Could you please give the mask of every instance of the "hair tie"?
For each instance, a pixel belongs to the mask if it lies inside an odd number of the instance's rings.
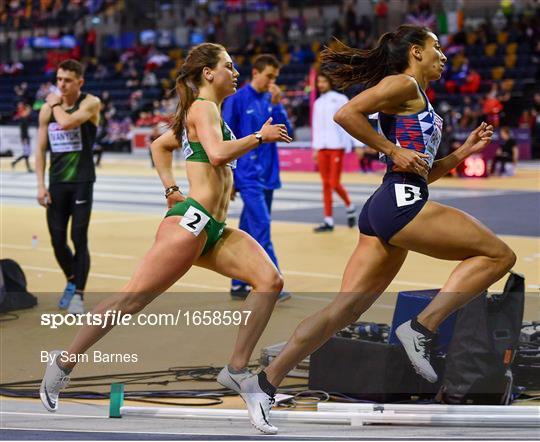
[[[353,54],[350,59],[349,65],[350,63],[350,65],[354,65],[356,64],[354,60],[356,58],[362,58],[357,54]]]
[[[187,71],[186,70],[182,68],[179,72],[178,79],[182,80],[186,78],[188,75]]]

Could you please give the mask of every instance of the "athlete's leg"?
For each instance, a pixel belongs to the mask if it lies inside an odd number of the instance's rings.
[[[334,333],[358,319],[361,314],[366,311],[388,286],[401,267],[407,255],[406,250],[386,244],[377,237],[369,236],[360,234],[359,242],[346,267],[340,292],[330,304],[318,312],[302,321],[295,330],[293,335],[276,359],[265,369],[269,382],[277,387],[289,371],[308,355],[312,353],[331,337]]]
[[[343,163],[344,151],[340,149],[332,151],[332,156],[330,170],[330,180],[332,188],[333,188],[343,201],[346,207],[348,207],[352,204],[348,194],[346,190],[341,183],[341,175],[343,167]]]
[[[319,172],[321,176],[323,189],[324,216],[329,219],[333,214],[332,199],[331,168],[331,151],[326,149],[319,150],[317,157]]]
[[[239,229],[245,232],[249,233],[249,228],[250,228],[249,224],[247,203],[244,198],[248,199],[247,198],[241,189],[239,192],[242,198],[243,203],[242,210],[240,214],[239,223]],[[231,295],[234,291],[238,291],[244,293],[248,290],[247,283],[243,281],[234,278],[231,282]]]
[[[138,266],[129,282],[124,286],[120,292],[104,300],[93,309],[91,315],[98,314],[103,318],[106,311],[111,310],[119,311],[123,314],[135,314],[139,312],[155,298],[175,283],[179,278],[185,274],[200,254],[206,241],[206,232],[201,232],[197,237],[178,225],[182,217],[178,216],[171,216],[164,219],[159,226],[155,241]],[[111,330],[113,326],[89,325],[84,325],[78,332],[68,350],[68,354],[80,354],[85,352],[95,343]],[[71,369],[76,363],[63,363],[61,367]]]
[[[196,261],[195,265],[209,269],[228,277],[240,279],[247,282],[253,289],[244,302],[241,311],[252,311],[246,324],[241,323],[234,349],[229,365],[236,369],[244,368],[248,363],[254,348],[267,324],[283,285],[283,280],[278,270],[263,249],[251,236],[240,230],[226,228],[220,241],[206,254],[202,256]]]
[[[67,279],[70,280],[73,278],[73,254],[67,243],[67,226],[71,212],[73,188],[72,184],[52,184],[49,189],[51,197],[51,202],[47,208],[47,224],[51,238],[51,242],[56,259]]]
[[[90,256],[88,248],[88,232],[93,200],[93,183],[78,183],[72,208],[71,237],[75,251],[73,263],[74,282],[78,291],[82,292],[85,288],[90,266]]]
[[[390,244],[440,259],[463,261],[454,270],[440,292],[418,317],[419,323],[434,332],[444,319],[488,288],[492,284],[500,279],[515,263],[516,257],[513,251],[491,231],[477,220],[464,212],[429,200],[416,217],[390,239]]]

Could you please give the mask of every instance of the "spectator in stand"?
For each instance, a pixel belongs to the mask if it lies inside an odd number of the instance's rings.
[[[274,55],[276,58],[280,59],[279,47],[275,34],[269,31],[267,31],[265,35],[263,44],[262,45],[262,51],[269,54]]]
[[[497,96],[497,88],[496,84],[494,84],[491,91],[487,94],[484,100],[483,104],[483,108],[484,120],[495,127],[499,127],[500,121],[500,114],[503,109],[503,105]]]
[[[146,88],[153,88],[158,86],[158,80],[156,74],[152,71],[148,69],[144,71],[142,82],[142,86]]]
[[[518,161],[519,153],[516,141],[511,136],[510,130],[506,125],[500,128],[500,146],[497,150],[491,166],[491,175],[513,175]],[[509,164],[512,167],[508,167]]]
[[[54,87],[51,82],[47,82],[41,84],[36,93],[35,100],[33,106],[33,110],[38,111],[40,110],[43,105],[45,101],[46,96],[50,93],[54,91]]]
[[[519,128],[533,130],[536,122],[536,118],[533,114],[532,110],[528,109],[524,109],[518,120],[518,126]]]
[[[467,75],[464,83],[460,86],[460,90],[462,94],[476,94],[480,87],[481,81],[481,77],[479,73],[475,69],[471,69]]]
[[[95,48],[97,37],[96,31],[92,28],[86,34],[84,41],[84,54],[89,57],[95,57]]]
[[[146,61],[145,69],[151,71],[159,68],[170,60],[170,57],[158,51],[154,47],[150,52],[148,57]]]
[[[109,77],[109,73],[107,68],[104,64],[100,63],[99,62],[94,73],[93,78],[96,80],[102,81],[108,78]]]
[[[128,101],[131,114],[130,113],[132,121],[136,121],[138,118],[139,112],[141,111],[142,107],[142,102],[143,94],[142,90],[138,89],[132,93]]]
[[[21,84],[14,86],[15,98],[16,102],[22,102],[27,103],[29,100],[29,94],[28,83],[26,82],[22,82]]]
[[[109,91],[106,90],[102,92],[101,98],[100,98],[102,103],[105,105],[105,109],[107,108],[112,101],[111,100],[110,94]]]
[[[260,42],[258,38],[254,35],[253,34],[250,38],[250,39],[243,52],[247,57],[251,57],[260,54],[262,51]]]
[[[17,75],[23,72],[24,70],[24,66],[22,62],[16,62],[8,61],[8,62],[1,65],[0,66],[0,75]]]
[[[139,77],[139,75],[136,69],[130,69],[129,73],[128,74],[128,78],[126,82],[126,87],[131,89],[135,89],[140,87],[141,83]]]
[[[139,118],[137,120],[135,124],[136,127],[151,127],[153,124],[154,115],[150,112],[142,111],[144,112],[140,112]]]
[[[388,15],[389,9],[388,4],[386,0],[378,0],[375,6],[375,27],[374,25],[376,35],[380,35],[387,30],[388,22]]]
[[[347,36],[349,45],[358,46],[358,34],[357,19],[354,2],[352,0],[348,0],[345,6],[345,24],[344,28]]]
[[[436,23],[436,16],[432,13],[431,8],[429,1],[422,0],[415,4],[411,4],[409,12],[406,17],[406,22],[413,25],[422,26],[430,28],[434,28]]]

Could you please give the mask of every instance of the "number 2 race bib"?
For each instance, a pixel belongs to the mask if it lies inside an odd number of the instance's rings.
[[[183,217],[179,224],[181,226],[196,236],[198,236],[210,219],[207,215],[195,207],[194,206],[190,206],[183,216]]]

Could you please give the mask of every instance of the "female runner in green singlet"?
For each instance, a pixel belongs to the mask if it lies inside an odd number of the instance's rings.
[[[233,184],[232,168],[235,159],[264,143],[291,140],[284,125],[271,125],[270,118],[258,132],[237,140],[220,117],[221,104],[225,98],[236,91],[239,74],[225,48],[218,44],[204,43],[191,50],[177,80],[177,90],[180,100],[172,128],[152,143],[152,152],[156,168],[165,189],[169,211],[159,226],[154,244],[144,257],[130,280],[121,291],[98,304],[90,313],[103,315],[110,310],[120,311],[124,314],[136,314],[177,281],[194,265],[215,271],[227,277],[246,281],[254,288],[240,310],[252,312],[247,321],[242,321],[233,353],[228,366],[231,375],[241,372],[250,359],[252,352],[268,321],[283,285],[282,277],[262,247],[245,232],[224,226]],[[59,391],[67,385],[67,375],[75,365],[76,355],[84,353],[110,330],[112,326],[83,325],[66,352],[47,368],[41,389],[41,399],[48,410],[56,411]],[[186,168],[189,185],[189,193],[187,199],[176,187],[172,169],[172,153],[181,143],[187,159]]]

